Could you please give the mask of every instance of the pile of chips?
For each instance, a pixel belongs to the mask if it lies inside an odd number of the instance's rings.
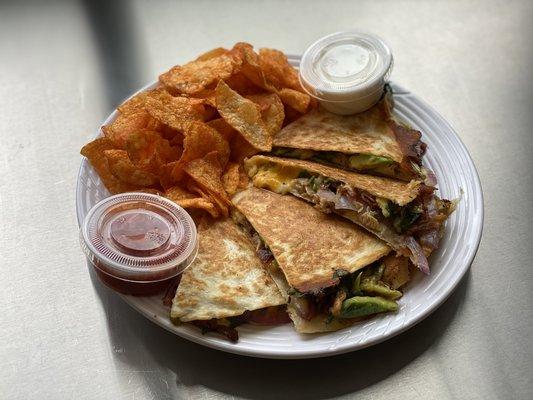
[[[217,47],[185,65],[173,67],[159,77],[159,85],[154,89],[137,94],[118,107],[118,117],[110,124],[102,127],[103,136],[84,146],[81,151],[96,170],[107,189],[113,194],[132,191],[155,193],[166,197],[192,212],[209,214],[213,217],[228,216],[231,195],[249,183],[241,165],[244,159],[254,154],[271,150],[273,136],[285,125],[308,111],[315,103],[300,85],[297,71],[291,66],[283,53],[273,49],[261,49],[257,53],[248,43],[238,43],[230,50]]]

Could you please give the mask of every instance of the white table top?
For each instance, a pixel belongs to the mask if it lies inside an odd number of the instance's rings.
[[[114,399],[325,398],[340,396],[379,399],[529,399],[533,397],[533,316],[531,283],[533,279],[532,201],[533,61],[533,3],[526,1],[484,1],[454,2],[372,1],[345,2],[332,1],[256,2],[249,1],[143,2],[13,2],[0,4],[0,282],[0,322],[0,399]],[[75,208],[75,187],[81,146],[93,136],[100,123],[121,100],[172,65],[185,62],[204,50],[243,41],[299,54],[316,38],[333,31],[356,28],[381,35],[393,49],[395,63],[392,79],[433,105],[456,129],[476,162],[484,190],[486,215],[483,241],[470,271],[449,300],[431,316],[406,333],[372,348],[326,359],[290,361],[246,358],[207,349],[172,335],[143,318],[91,276],[79,247]]]

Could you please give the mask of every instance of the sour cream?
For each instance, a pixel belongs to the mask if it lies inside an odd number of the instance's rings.
[[[345,115],[359,113],[369,108],[379,100],[383,92],[384,86],[392,69],[393,61],[391,52],[387,45],[379,38],[370,34],[352,31],[335,33],[322,38],[314,43],[305,51],[300,64],[300,80],[305,90],[319,101],[328,111],[338,114]]]

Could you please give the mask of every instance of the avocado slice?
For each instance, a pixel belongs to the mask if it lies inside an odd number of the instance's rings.
[[[395,290],[391,289],[385,285],[380,283],[369,280],[364,280],[360,285],[360,290],[367,293],[383,297],[388,299],[395,300],[402,296],[402,292]]]
[[[379,297],[356,296],[343,301],[342,308],[341,307],[340,317],[345,318],[352,318],[370,315],[383,312],[396,311],[398,310],[397,302]]]
[[[388,158],[384,157],[367,154],[357,154],[349,157],[349,166],[354,169],[361,170],[373,169],[390,165],[394,163],[394,161]]]

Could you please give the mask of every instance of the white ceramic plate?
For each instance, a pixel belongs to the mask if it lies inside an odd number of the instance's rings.
[[[247,325],[238,327],[240,340],[236,345],[211,334],[204,335],[197,329],[189,325],[175,326],[169,320],[169,309],[162,305],[161,295],[150,297],[122,296],[126,302],[146,317],[166,329],[182,337],[205,346],[237,354],[269,358],[307,358],[328,356],[364,348],[383,341],[408,329],[426,317],[445,301],[467,271],[476,253],[481,237],[483,221],[483,202],[481,185],[473,162],[461,140],[448,123],[428,105],[409,92],[393,84],[395,104],[394,114],[398,117],[423,133],[423,139],[428,146],[424,164],[436,173],[441,198],[451,199],[462,197],[459,205],[446,224],[446,232],[439,249],[430,257],[431,275],[425,278],[420,274],[412,281],[399,302],[401,307],[397,313],[380,315],[370,320],[333,333],[306,335],[297,334],[291,324],[274,327],[262,327]],[[99,201],[109,195],[98,176],[85,158],[80,167],[77,188],[77,208],[78,224],[82,221],[89,209]],[[104,125],[114,120],[117,115],[116,110],[105,120]],[[291,63],[298,65],[299,57],[290,57]],[[141,91],[154,87],[154,83],[144,87]]]

